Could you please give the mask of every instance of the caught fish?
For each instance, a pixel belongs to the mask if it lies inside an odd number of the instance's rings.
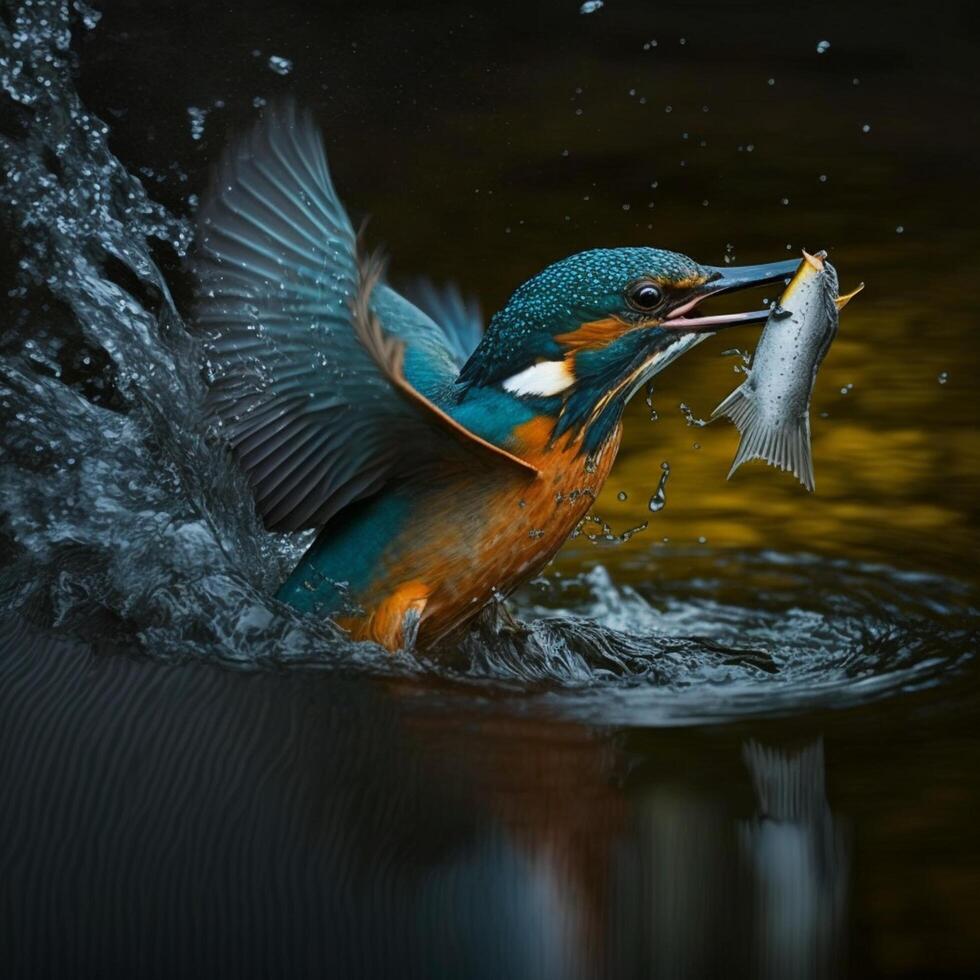
[[[804,259],[769,316],[754,356],[748,379],[712,412],[712,419],[725,415],[730,417],[741,433],[740,444],[728,476],[747,460],[759,458],[774,466],[793,473],[810,492],[814,490],[809,413],[809,406],[817,372],[837,332],[839,312],[863,285],[844,297],[838,296],[838,278],[824,251],[813,255],[804,252]]]

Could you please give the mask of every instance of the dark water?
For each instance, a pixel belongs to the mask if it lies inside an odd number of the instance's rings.
[[[3,269],[0,381],[4,638],[0,685],[0,974],[16,976],[973,976],[980,968],[980,736],[976,606],[980,445],[976,432],[977,70],[980,18],[969,4],[866,4],[862,7],[608,3],[586,16],[574,4],[474,6],[108,3],[99,17],[86,7],[14,2],[0,13]],[[184,266],[195,204],[222,145],[273,97],[292,91],[322,122],[337,183],[355,217],[372,212],[371,238],[390,247],[395,274],[455,278],[492,310],[521,279],[580,247],[647,243],[678,249],[708,262],[773,260],[801,248],[829,248],[845,285],[865,281],[818,379],[813,408],[816,496],[757,463],[724,482],[737,437],[729,426],[687,426],[680,402],[701,418],[741,379],[729,347],[752,349],[751,329],[716,337],[658,379],[651,410],[638,398],[596,521],[513,600],[523,632],[498,631],[491,622],[425,660],[349,645],[332,626],[302,619],[268,598],[303,544],[260,531],[243,482],[201,424],[197,351],[185,328],[191,285]],[[664,509],[649,512],[664,461],[671,463]],[[625,543],[606,538],[650,521]]]

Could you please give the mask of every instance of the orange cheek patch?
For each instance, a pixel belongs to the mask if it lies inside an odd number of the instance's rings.
[[[620,320],[614,317],[582,323],[576,330],[554,336],[555,340],[571,350],[598,349],[606,346],[631,328]]]

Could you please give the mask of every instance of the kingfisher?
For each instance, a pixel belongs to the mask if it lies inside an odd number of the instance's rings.
[[[355,639],[375,642],[391,650],[425,648],[452,633],[542,569],[589,511],[618,454],[625,404],[659,372],[720,328],[765,320],[768,310],[700,316],[696,309],[706,297],[784,280],[796,270],[797,260],[742,267],[705,266],[679,253],[651,247],[599,248],[564,257],[522,284],[482,330],[478,309],[455,289],[421,285],[407,297],[386,283],[383,259],[366,251],[334,189],[320,133],[310,113],[288,103],[275,107],[226,152],[200,210],[195,265],[198,286],[195,318],[204,349],[208,412],[249,480],[264,526],[278,532],[318,531],[277,598],[300,611],[333,619]]]

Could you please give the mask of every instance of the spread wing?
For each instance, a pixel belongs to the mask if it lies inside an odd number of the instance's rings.
[[[465,298],[455,284],[450,283],[440,288],[427,279],[418,279],[409,284],[405,291],[407,297],[439,326],[445,334],[450,351],[458,367],[462,367],[480,342],[484,330],[483,320],[479,306],[473,298]]]
[[[442,330],[424,313],[379,281],[379,270],[359,262],[356,237],[331,182],[320,136],[311,118],[288,104],[269,114],[226,155],[209,198],[202,207],[196,265],[199,285],[196,322],[203,331],[210,387],[209,406],[251,481],[259,509],[268,527],[284,531],[322,525],[349,503],[374,493],[427,454],[473,453],[487,461],[537,474],[532,466],[475,436],[434,403],[450,388],[459,368]]]

